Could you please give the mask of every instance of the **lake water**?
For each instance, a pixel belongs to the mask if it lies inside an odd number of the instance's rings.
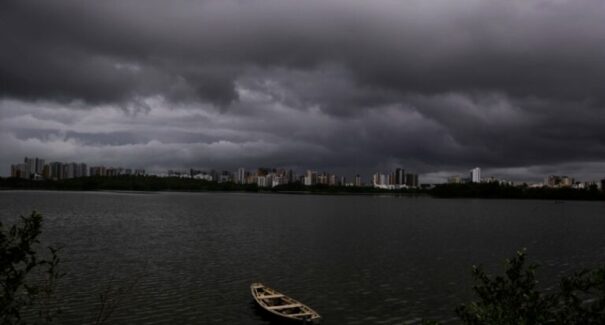
[[[222,193],[139,193],[2,191],[0,195],[0,220],[13,223],[17,216],[36,209],[44,214],[43,243],[64,245],[62,270],[67,273],[58,292],[64,306],[63,324],[81,324],[91,320],[99,306],[99,294],[109,285],[130,289],[117,296],[121,300],[109,323],[114,324],[269,324],[254,307],[249,291],[250,283],[260,281],[308,304],[324,317],[324,324],[410,324],[424,318],[455,322],[453,308],[471,298],[470,268],[474,264],[484,264],[489,270],[500,271],[503,259],[526,246],[531,261],[540,263],[539,277],[545,287],[555,284],[557,277],[583,267],[593,267],[605,263],[605,202],[572,202],[412,198],[389,196],[340,196]]]

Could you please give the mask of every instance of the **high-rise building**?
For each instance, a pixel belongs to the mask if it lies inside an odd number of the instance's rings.
[[[278,176],[278,175],[283,173],[279,173],[276,176],[272,177],[272,182],[270,186],[273,187],[275,187],[281,185],[286,184],[287,180],[284,172],[283,175],[285,176]]]
[[[34,165],[35,163],[35,173],[39,175],[42,175],[43,173],[45,162],[45,160],[44,159],[40,159],[36,157],[35,160]]]
[[[567,176],[562,176],[560,186],[563,187],[571,187],[574,183],[574,179]]]
[[[110,167],[105,170],[105,176],[109,177],[113,177],[122,175],[123,169],[124,168],[118,168]],[[180,177],[187,177],[189,174],[186,172],[176,172],[176,176],[177,175]]]
[[[26,164],[17,164],[15,165],[11,165],[11,177],[18,178],[29,178],[29,176],[26,170],[27,169]]]
[[[481,181],[481,170],[478,166],[470,171],[470,178],[472,183],[480,183]]]
[[[244,168],[239,168],[237,171],[237,177],[236,182],[239,184],[245,184],[246,182],[246,172]]]
[[[46,164],[45,163],[43,170],[42,175],[44,179],[51,179],[50,170],[50,165]]]
[[[257,176],[257,186],[260,187],[268,187],[270,183],[269,177],[267,176]]]
[[[355,183],[354,183],[356,187],[361,187],[362,185],[362,180],[360,175],[358,173],[355,178]]]
[[[232,182],[233,177],[232,176],[231,172],[227,171],[222,171],[217,180],[218,182],[219,183]]]
[[[317,182],[317,172],[315,171],[307,170],[306,174],[304,177],[304,185],[309,186],[315,185]]]
[[[83,163],[75,164],[77,163],[72,163],[74,168],[74,177],[78,178],[81,177],[86,177],[88,176],[88,172],[87,165]]]
[[[76,174],[77,164],[75,163],[68,163],[63,165],[63,178],[65,179],[69,179],[74,178]]]
[[[418,174],[413,174],[409,173],[411,174],[405,174],[405,185],[409,187],[418,187],[419,182],[418,179]]]
[[[330,174],[328,178],[328,185],[331,186],[336,186],[337,184],[337,178],[335,174]]]
[[[24,160],[25,169],[26,177],[24,178],[31,178],[32,175],[35,174],[36,170],[35,160],[36,159],[32,158],[25,157]]]
[[[448,183],[451,184],[458,184],[462,181],[460,176],[456,175],[455,175],[448,178]]]
[[[56,180],[60,180],[64,178],[63,175],[63,164],[59,162],[52,162],[49,164],[50,174],[50,179]]]
[[[544,182],[544,185],[548,187],[556,187],[560,186],[561,180],[561,179],[559,176],[551,175],[547,177]]]
[[[89,168],[90,172],[89,174],[92,178],[92,176],[106,176],[106,168],[103,166],[93,166]]]
[[[552,175],[545,178],[544,185],[548,187],[571,187],[574,183],[574,179],[570,177],[566,176],[560,176]]]
[[[317,176],[317,183],[321,185],[328,185],[329,179],[328,175],[324,173],[323,173]]]
[[[387,184],[390,185],[395,185],[396,183],[396,177],[395,173],[390,173],[392,174],[387,175],[388,181],[387,179]]]
[[[395,185],[403,185],[405,182],[405,176],[404,169],[401,168],[397,168],[395,172]]]

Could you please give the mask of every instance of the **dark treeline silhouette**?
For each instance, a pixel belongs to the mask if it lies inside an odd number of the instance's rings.
[[[330,194],[384,194],[414,196],[419,195],[428,195],[438,198],[495,198],[522,199],[571,200],[605,200],[605,192],[601,191],[595,186],[585,189],[563,188],[532,188],[528,186],[512,186],[492,183],[441,184],[432,188],[388,190],[365,186],[360,187],[348,186],[334,186],[322,185],[306,186],[298,182],[272,187],[259,187],[255,184],[238,184],[231,182],[220,183],[213,181],[202,180],[187,178],[147,176],[116,176],[114,177],[87,177],[59,180],[32,180],[16,178],[0,178],[0,189],[72,190],[77,191],[111,190],[120,191],[229,191],[252,192],[295,193]]]
[[[338,193],[379,194],[383,193],[400,194],[415,194],[422,193],[418,190],[404,189],[395,191],[368,187],[336,186],[320,185],[306,186],[298,182],[271,187],[259,187],[255,184],[239,184],[231,182],[217,182],[187,178],[146,176],[116,176],[114,177],[86,177],[61,180],[32,180],[16,178],[0,178],[0,189],[29,189],[52,190],[72,190],[81,191],[104,190],[131,191],[235,191],[258,192],[313,193],[340,194]]]
[[[422,190],[414,189],[408,189],[390,190],[377,188],[366,186],[334,186],[318,184],[320,185],[307,186],[299,182],[287,184],[277,186],[271,189],[271,191],[285,193],[303,193],[326,194],[384,194],[407,195],[416,195],[423,194]]]
[[[237,184],[228,182],[222,183],[188,178],[145,176],[116,176],[114,177],[87,177],[58,180],[31,180],[15,178],[0,178],[0,188],[21,189],[69,190],[87,191],[98,190],[137,191],[258,191],[256,184]]]
[[[536,199],[559,200],[605,200],[605,193],[594,186],[587,189],[561,188],[550,188],[546,187],[538,188],[532,188],[528,186],[520,186],[502,185],[495,183],[477,183],[455,184],[446,184],[438,185],[427,192],[432,196],[442,198],[498,198],[521,199]]]

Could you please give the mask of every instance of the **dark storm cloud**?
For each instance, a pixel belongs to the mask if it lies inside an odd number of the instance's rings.
[[[202,98],[223,103],[236,98],[232,83],[246,66],[309,68],[328,62],[340,63],[350,71],[351,78],[370,87],[405,92],[432,92],[481,90],[498,90],[512,95],[602,100],[602,76],[605,71],[605,20],[603,16],[605,5],[602,1],[461,1],[454,4],[446,1],[379,1],[374,4],[338,1],[179,1],[168,3],[161,1],[113,1],[91,2],[58,0],[50,2],[10,0],[3,2],[1,40],[6,51],[2,51],[3,93],[7,95],[39,97],[63,96],[95,101],[128,99],[131,95],[184,93],[185,89]],[[183,85],[180,93],[172,87],[180,81]],[[366,104],[367,98],[360,98],[360,104]]]
[[[4,99],[0,119],[3,126],[3,148],[34,155],[14,148],[31,146],[32,150],[43,150],[45,142],[58,146],[47,154],[68,157],[83,155],[102,160],[110,153],[131,151],[148,157],[150,166],[170,166],[170,159],[159,158],[156,153],[178,158],[182,165],[277,165],[366,171],[403,164],[421,172],[463,170],[477,165],[524,174],[520,167],[593,163],[605,160],[605,27],[605,3],[599,0],[425,1],[259,1],[147,1],[125,0],[91,1],[59,0],[53,1],[7,0],[0,4],[0,96]]]

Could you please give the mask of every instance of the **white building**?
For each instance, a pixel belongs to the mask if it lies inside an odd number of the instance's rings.
[[[307,170],[306,175],[304,178],[304,185],[309,186],[315,185],[317,182],[317,172],[315,171]]]
[[[257,179],[257,186],[260,187],[268,187],[269,185],[269,180],[267,176],[258,176]]]
[[[275,176],[274,178],[273,176],[271,187],[275,187],[280,185],[287,184],[287,179],[283,176]]]
[[[480,183],[481,181],[481,170],[478,166],[470,171],[470,176],[472,184],[473,183]]]
[[[374,174],[372,179],[373,187],[376,188],[384,189],[389,190],[393,190],[404,189],[408,187],[406,184],[395,184],[395,177],[390,177],[390,175],[388,174],[387,174],[378,173]]]
[[[211,175],[206,173],[199,173],[195,175],[194,174],[192,178],[198,180],[212,181],[213,179]]]
[[[240,184],[245,184],[246,182],[246,173],[244,168],[239,168],[237,172],[237,183]]]

